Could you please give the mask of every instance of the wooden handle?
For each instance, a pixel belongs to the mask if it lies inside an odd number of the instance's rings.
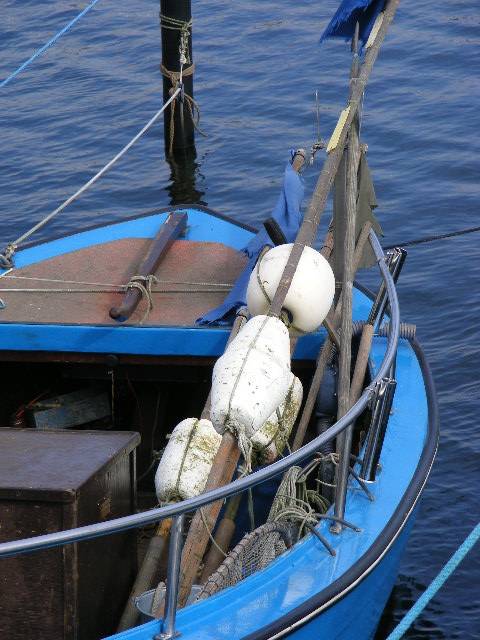
[[[188,217],[186,213],[174,213],[170,214],[165,222],[152,242],[150,249],[148,253],[141,263],[135,275],[146,277],[155,273],[161,261],[168,251],[174,241],[179,235],[185,231]],[[122,322],[128,319],[135,310],[141,300],[142,294],[140,290],[136,288],[132,288],[127,290],[123,301],[119,307],[111,307],[109,314],[111,318]]]
[[[209,540],[209,534],[214,528],[223,503],[221,500],[204,507],[196,512],[192,520],[183,551],[180,574],[179,606],[184,607],[195,579]],[[220,446],[214,461],[212,469],[206,485],[205,491],[227,484],[231,481],[238,464],[240,456],[240,451],[234,437],[229,431],[223,435]]]

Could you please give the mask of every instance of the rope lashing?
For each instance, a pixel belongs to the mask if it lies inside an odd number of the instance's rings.
[[[0,88],[6,85],[27,67],[36,59],[49,48],[56,43],[58,39],[74,26],[76,22],[82,18],[87,13],[100,1],[98,0],[92,0],[80,13],[58,32],[44,45],[39,49],[28,59],[6,78],[0,83]]]
[[[188,39],[190,35],[190,30],[192,26],[192,19],[185,21],[174,18],[160,13],[161,27],[166,29],[178,31],[180,32],[180,65],[189,64],[191,62],[188,51]]]
[[[206,134],[199,128],[200,118],[200,107],[193,97],[184,92],[182,78],[193,75],[196,66],[192,64],[185,69],[178,72],[169,70],[161,63],[160,68],[162,75],[170,80],[171,85],[170,94],[179,91],[181,98],[186,105],[195,130],[201,135],[206,137]],[[175,129],[174,122],[176,104],[176,100],[172,102],[170,110],[170,128],[169,153],[171,154],[173,150],[173,145]]]
[[[389,635],[386,640],[398,640],[403,637],[416,618],[417,618],[447,580],[453,573],[460,563],[480,538],[480,524],[479,522],[473,530],[456,551],[450,559],[416,602],[401,621]]]
[[[88,188],[94,184],[138,141],[143,134],[151,128],[165,110],[175,99],[180,92],[180,88],[177,88],[166,102],[131,140],[99,171],[86,183],[58,207],[30,229],[14,241],[9,243],[3,253],[0,253],[0,267],[4,269],[13,267],[12,259],[19,245],[44,226],[52,219],[59,214],[70,204],[79,198]]]
[[[139,290],[143,298],[147,304],[146,310],[139,324],[143,324],[153,309],[152,288],[153,284],[157,283],[157,279],[155,275],[151,274],[146,276],[136,275],[132,277],[127,285],[127,290],[135,289]]]

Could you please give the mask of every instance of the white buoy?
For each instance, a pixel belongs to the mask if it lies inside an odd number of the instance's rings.
[[[317,251],[309,247],[305,247],[290,286],[283,306],[292,316],[291,329],[302,334],[314,331],[319,327],[327,315],[332,304],[335,292],[335,280],[333,272],[327,260]],[[286,244],[277,246],[267,252],[257,263],[251,274],[247,290],[247,305],[252,316],[266,313],[274,296],[294,244]]]
[[[275,461],[285,448],[300,408],[303,395],[303,389],[300,380],[294,375],[294,381],[284,401],[279,407],[269,418],[264,425],[257,430],[251,439],[251,443],[253,448],[253,457],[256,465],[270,464]]]
[[[217,432],[210,421],[205,419],[187,418],[178,424],[173,431],[158,466],[155,477],[155,486],[158,499],[161,503],[183,500],[196,496],[203,492],[206,483],[222,438]]]
[[[290,369],[290,343],[288,331],[282,321],[277,318],[260,315],[249,320],[230,344],[224,354],[216,363],[213,371],[211,395],[211,419],[217,431],[222,433],[227,428],[238,433],[243,433],[248,439],[266,422],[269,417],[284,400],[293,381],[293,375]]]

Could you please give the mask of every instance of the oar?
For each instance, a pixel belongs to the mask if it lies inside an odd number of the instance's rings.
[[[168,251],[173,242],[185,231],[188,217],[186,213],[172,212],[168,217],[153,240],[149,251],[141,263],[134,277],[138,277],[138,282],[146,288],[145,284],[148,277],[154,275],[161,261]],[[122,322],[128,319],[136,309],[142,297],[142,292],[141,288],[134,285],[126,291],[124,299],[120,306],[111,308],[109,314],[111,318]]]

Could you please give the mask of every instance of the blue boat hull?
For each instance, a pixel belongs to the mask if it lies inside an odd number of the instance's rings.
[[[263,570],[206,600],[180,610],[177,616],[177,628],[184,639],[197,638],[204,640],[270,640],[283,637],[302,638],[337,638],[341,640],[367,640],[373,636],[397,575],[399,563],[413,523],[414,513],[435,457],[438,438],[437,406],[430,372],[418,343],[400,340],[397,361],[397,391],[380,461],[383,469],[370,488],[375,498],[371,503],[354,484],[349,485],[345,518],[362,529],[360,533],[344,530],[341,535],[331,534],[327,521],[321,521],[317,528],[335,549],[336,555],[333,559],[314,536],[309,535]],[[152,622],[111,637],[117,640],[150,640],[161,630],[158,622]],[[374,373],[384,353],[385,340],[377,339],[372,354],[372,369]]]

